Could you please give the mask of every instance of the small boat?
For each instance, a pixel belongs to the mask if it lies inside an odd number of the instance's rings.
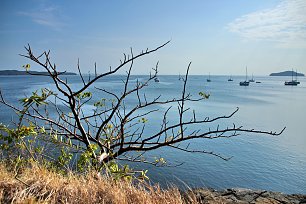
[[[292,70],[292,80],[290,81],[285,81],[284,85],[295,86],[296,86],[301,83],[296,80],[298,79],[294,80],[293,79],[293,68]],[[296,72],[296,76],[297,78],[297,74]]]
[[[179,75],[178,80],[181,80],[182,78],[180,74]]]
[[[294,81],[287,81],[286,80],[285,85],[297,86],[299,83],[297,81],[293,80]]]
[[[227,80],[229,81],[233,81],[232,77],[230,76],[231,77]]]
[[[159,82],[159,79],[158,78],[154,78],[154,79],[155,82]]]
[[[252,73],[252,79],[249,80],[249,82],[255,82],[255,81]]]
[[[211,82],[210,76],[210,72],[209,75],[209,79],[208,77],[207,82]]]
[[[249,86],[249,82],[247,81],[243,81],[245,82],[240,82],[240,86]]]
[[[300,84],[300,82],[296,80],[293,80],[298,84]]]
[[[249,86],[249,81],[247,79],[247,66],[246,69],[246,77],[245,81],[239,83],[240,86]]]
[[[297,76],[298,74],[296,69],[296,79],[292,81],[294,81],[298,84],[299,84],[301,83],[297,80]]]
[[[256,83],[262,83],[260,81],[256,81]]]

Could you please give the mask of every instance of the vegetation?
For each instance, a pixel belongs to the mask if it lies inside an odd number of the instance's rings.
[[[163,147],[173,148],[184,152],[209,154],[225,160],[229,159],[217,153],[200,149],[190,149],[188,141],[196,139],[205,139],[228,138],[237,136],[244,132],[261,134],[278,135],[282,133],[284,129],[279,132],[275,132],[247,129],[242,126],[221,127],[213,124],[219,121],[230,119],[238,110],[238,108],[228,115],[213,118],[205,117],[199,117],[194,110],[187,108],[188,102],[200,102],[209,98],[209,94],[202,92],[195,98],[187,92],[188,75],[191,63],[187,67],[186,75],[182,78],[182,92],[179,98],[163,100],[160,95],[152,99],[146,97],[145,89],[158,75],[158,62],[146,80],[132,84],[130,80],[134,61],[166,46],[169,42],[151,50],[147,49],[136,55],[131,48],[129,55],[124,54],[124,58],[117,67],[111,68],[106,72],[98,75],[95,68],[95,76],[84,79],[78,62],[77,69],[83,86],[74,89],[50,60],[50,51],[35,56],[29,44],[26,48],[27,53],[23,56],[44,68],[44,73],[29,73],[30,63],[24,66],[27,73],[51,78],[56,90],[43,88],[20,100],[21,107],[17,107],[7,102],[1,91],[1,103],[13,109],[19,116],[19,121],[15,121],[13,127],[0,124],[0,147],[2,151],[2,159],[16,174],[15,178],[18,178],[19,170],[25,167],[33,166],[33,162],[37,164],[39,168],[35,167],[35,171],[46,169],[49,171],[67,175],[72,171],[89,176],[94,172],[108,176],[117,181],[121,180],[130,181],[135,184],[147,179],[146,171],[131,170],[128,165],[121,166],[118,160],[147,163],[157,166],[169,165],[164,158],[150,158],[145,156],[147,152]],[[94,83],[116,73],[126,67],[126,74],[121,93],[114,93],[104,87],[96,87]],[[160,123],[160,128],[154,132],[148,133],[146,130],[150,114],[162,111],[155,105],[169,105],[168,109],[162,113],[163,119]],[[94,189],[104,189],[107,182],[99,183],[93,185],[94,179],[90,178],[85,187],[87,194],[81,197],[89,197],[83,199],[89,199],[97,196]],[[80,193],[83,183],[72,183],[67,189],[54,190],[60,192],[58,196],[67,196]],[[177,108],[177,122],[173,121],[168,115],[174,104]],[[46,194],[41,194],[46,187],[38,187],[40,196],[58,200],[57,196],[52,197],[53,191]],[[85,104],[91,104],[95,107],[93,111],[88,113],[84,109]],[[138,99],[136,103],[130,106],[125,102],[130,98]],[[126,187],[120,184],[115,188],[122,188],[127,192],[131,191],[130,186]],[[106,97],[96,99],[96,93]],[[149,193],[138,199],[148,199]],[[49,179],[42,183],[53,185]],[[170,192],[163,192],[160,196],[165,196]],[[178,190],[173,190],[172,194],[177,194]]]
[[[114,182],[111,178],[103,177],[97,178],[93,172],[84,176],[78,176],[74,174],[69,174],[69,176],[63,176],[43,168],[33,165],[32,168],[24,168],[17,178],[13,172],[8,169],[3,165],[0,165],[0,202],[3,203],[116,203],[120,204],[133,203],[153,203],[158,204],[171,203],[183,203],[183,199],[178,189],[174,188],[167,190],[163,190],[158,187],[144,184],[132,185],[132,183],[124,181]],[[188,199],[191,200],[192,196]]]

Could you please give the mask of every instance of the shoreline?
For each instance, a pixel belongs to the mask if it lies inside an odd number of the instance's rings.
[[[206,188],[199,188],[197,189],[193,189],[186,192],[182,192],[182,195],[186,203],[190,203],[193,195],[198,202],[199,203],[238,203],[242,204],[247,203],[252,203],[256,204],[263,203],[271,203],[275,204],[280,203],[284,204],[287,203],[294,203],[299,204],[306,203],[306,194],[285,194],[281,192],[277,192],[261,190],[254,190],[243,188],[235,188],[222,190],[218,190]]]

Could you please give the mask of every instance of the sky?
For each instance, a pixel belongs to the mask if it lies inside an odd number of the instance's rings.
[[[255,75],[266,75],[275,72],[293,69],[306,74],[306,0],[258,0],[254,1],[244,0],[156,0],[152,1],[144,0],[115,0],[111,1],[101,0],[92,0],[88,1],[78,0],[0,0],[0,70],[11,69],[22,69],[22,65],[29,63],[32,70],[43,70],[38,66],[18,54],[26,54],[24,46],[30,44],[34,53],[39,54],[46,50],[51,50],[51,61],[56,64],[60,71],[70,71],[77,72],[77,62],[79,58],[82,73],[94,72],[94,64],[97,63],[97,71],[101,73],[119,65],[124,53],[128,54],[132,47],[134,55],[148,48],[153,49],[171,39],[171,43],[158,51],[135,61],[132,74],[148,74],[153,67],[159,62],[159,74],[180,74],[184,73],[189,63],[192,62],[190,74],[205,75],[244,75],[246,65],[249,72]],[[123,75],[125,69],[118,73]]]

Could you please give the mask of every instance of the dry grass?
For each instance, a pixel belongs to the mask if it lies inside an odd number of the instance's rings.
[[[245,200],[238,200],[237,196],[223,195],[217,192],[212,191],[208,189],[194,189],[190,191],[182,193],[177,188],[173,187],[167,190],[163,190],[158,186],[153,186],[146,184],[133,185],[129,182],[121,181],[116,182],[110,178],[104,177],[97,177],[95,172],[90,175],[83,176],[72,174],[68,176],[64,176],[48,170],[44,168],[39,168],[35,165],[30,168],[23,169],[19,172],[18,177],[0,162],[0,203],[80,203],[123,204],[127,203],[164,204],[192,203],[210,204],[233,203],[250,203]],[[256,201],[251,203],[280,203],[279,200],[280,199],[289,204],[292,199],[296,203],[306,198],[302,195],[279,197],[283,194],[277,195],[277,199],[273,198],[273,191],[270,197],[256,197]]]
[[[94,175],[80,176],[73,175],[67,176],[63,176],[47,170],[43,168],[39,168],[34,165],[32,168],[24,169],[16,179],[14,174],[8,171],[4,165],[0,165],[0,203],[111,203],[121,204],[130,203],[146,203],[150,204],[157,203],[169,203],[173,204],[178,203],[184,203],[182,196],[177,188],[172,188],[168,190],[161,190],[158,186],[142,185],[138,185],[136,186],[124,181],[115,182],[109,178],[98,178]],[[194,199],[190,198],[189,197],[189,203]]]

